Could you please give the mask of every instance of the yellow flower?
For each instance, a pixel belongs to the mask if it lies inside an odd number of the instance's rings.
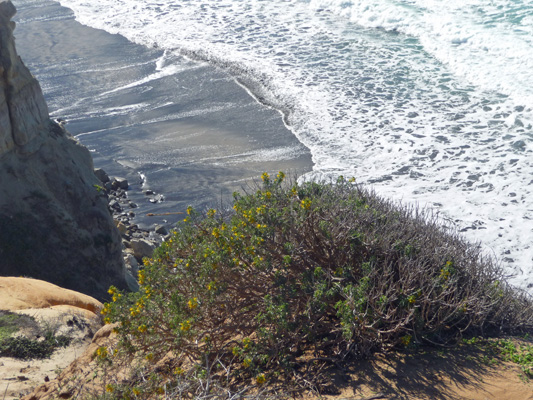
[[[193,309],[194,309],[198,306],[198,302],[196,297],[193,297],[195,298],[189,300],[188,303],[188,308],[192,310]]]
[[[141,392],[140,391],[139,389],[135,388],[134,389],[133,387],[132,392],[135,396],[139,396]]]
[[[243,362],[243,366],[246,368],[250,367],[251,363],[251,360],[249,358],[245,358]]]
[[[145,281],[145,274],[144,270],[139,270],[138,275],[138,281],[140,285],[143,285]]]
[[[302,208],[307,210],[310,209],[311,205],[311,200],[309,199],[306,199],[302,200],[300,205],[301,207]]]
[[[185,372],[185,370],[179,367],[176,367],[173,372],[174,372],[175,375],[183,375]]]
[[[266,183],[268,183],[268,182],[270,178],[268,173],[266,172],[264,172],[261,177],[262,181]]]
[[[239,354],[239,348],[236,346],[235,345],[232,349],[232,353],[234,356],[238,356]]]
[[[145,358],[145,359],[149,361],[153,359],[154,355],[153,357],[153,353],[150,353],[146,355]]]
[[[105,391],[110,393],[114,391],[114,389],[112,385],[111,384],[107,384],[105,388],[107,390]]]
[[[216,283],[213,281],[214,282],[210,282],[207,286],[207,288],[209,291],[217,289],[216,288]]]
[[[100,358],[106,358],[108,356],[108,352],[107,347],[103,346],[100,346],[96,351],[96,355]]]
[[[266,379],[263,373],[262,373],[256,376],[256,383],[259,385],[263,385],[261,384],[265,383]]]
[[[192,211],[193,213],[193,208],[190,206],[188,206],[186,210],[187,215],[191,215]]]
[[[284,177],[285,179],[285,174],[281,171],[279,171],[277,175],[277,177],[280,182],[283,181]]]
[[[110,311],[110,305],[109,303],[105,303],[103,308],[100,313],[103,315],[105,315],[109,313]]]
[[[410,335],[408,335],[401,337],[400,340],[403,345],[407,347],[411,342],[412,338]]]
[[[185,332],[189,330],[190,330],[191,326],[190,320],[187,320],[187,321],[180,323],[180,329]]]
[[[138,328],[138,331],[142,333],[144,333],[147,329],[147,327],[144,323],[142,326],[141,324]]]
[[[214,209],[209,209],[207,212],[207,216],[209,217],[213,217],[216,213],[216,210]]]

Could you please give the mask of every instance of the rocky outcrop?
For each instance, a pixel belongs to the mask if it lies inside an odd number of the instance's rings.
[[[106,296],[107,289],[111,284],[126,288],[121,250],[121,240],[107,207],[107,197],[94,173],[93,164],[89,151],[72,137],[63,127],[51,121],[40,86],[17,55],[13,35],[14,23],[10,20],[16,11],[10,0],[0,0],[0,275],[27,276],[40,279],[102,299]]]
[[[88,311],[98,316],[103,306],[102,303],[90,296],[70,290],[62,288],[56,285],[40,280],[26,278],[12,277],[0,277],[0,309],[11,311],[30,309],[42,309],[63,306],[67,306],[79,309],[81,312]]]
[[[0,154],[16,147],[28,145],[37,136],[45,132],[49,124],[48,110],[37,81],[23,64],[16,53],[13,35],[15,23],[10,20],[15,14],[16,10],[11,1],[1,0],[0,5]]]

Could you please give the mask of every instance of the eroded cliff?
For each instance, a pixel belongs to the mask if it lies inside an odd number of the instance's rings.
[[[16,11],[10,0],[0,0],[0,275],[27,276],[45,280],[61,286],[88,294],[101,299],[111,284],[125,288],[124,269],[121,254],[121,240],[107,207],[107,197],[99,188],[100,181],[94,176],[92,160],[89,151],[72,137],[63,127],[50,120],[47,107],[39,84],[22,62],[16,52],[13,31],[16,25],[11,20]]]

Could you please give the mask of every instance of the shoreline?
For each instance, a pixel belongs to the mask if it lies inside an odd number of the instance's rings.
[[[189,60],[176,54],[135,44],[120,36],[84,26],[75,21],[72,11],[51,0],[37,5],[15,1],[17,27],[15,31],[17,50],[30,70],[40,82],[52,117],[66,119],[66,129],[91,150],[95,166],[103,169],[113,176],[123,176],[130,181],[129,199],[139,205],[133,222],[145,228],[170,223],[168,218],[146,215],[183,211],[189,204],[199,209],[229,201],[232,193],[258,180],[262,172],[277,173],[280,169],[289,174],[301,174],[312,170],[311,154],[286,126],[282,112],[260,103],[247,89],[226,73],[204,63]],[[143,192],[148,189],[164,195],[152,203]]]

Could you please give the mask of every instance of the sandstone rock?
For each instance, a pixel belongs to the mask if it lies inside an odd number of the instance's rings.
[[[132,239],[130,242],[132,248],[134,252],[134,257],[140,260],[144,257],[151,257],[156,247],[153,243],[147,240],[143,239]]]
[[[93,313],[98,314],[103,307],[102,303],[90,296],[70,290],[62,288],[56,285],[40,280],[16,277],[0,277],[0,309],[11,311],[26,309],[32,309],[47,308],[61,305],[66,306],[70,306],[89,311]]]
[[[125,235],[127,232],[127,228],[125,224],[119,221],[115,221],[115,223],[121,235]]]
[[[13,35],[14,24],[10,20],[15,13],[15,9],[10,0],[0,0],[0,276],[23,275],[45,280],[101,299],[106,298],[109,285],[126,288],[125,271],[122,260],[120,235],[115,226],[107,207],[107,198],[104,192],[97,189],[102,184],[95,175],[90,153],[61,126],[50,120],[42,92],[37,81],[30,73],[16,53]]]
[[[0,154],[12,149],[16,146],[23,146],[39,136],[46,135],[49,124],[48,110],[38,82],[20,60],[16,52],[13,34],[15,26],[11,19],[17,11],[10,0],[0,0],[0,7],[0,132]]]
[[[42,360],[22,360],[8,357],[2,358],[0,373],[2,380],[2,393],[5,399],[19,398],[25,393],[30,393],[34,388],[56,377],[54,371],[65,368],[90,345],[90,340],[96,331],[100,329],[102,325],[100,310],[103,305],[95,299],[80,293],[64,289],[46,282],[32,279],[6,277],[0,279],[0,308],[19,314],[28,315],[34,319],[36,323],[22,325],[16,335],[32,339],[42,335],[43,331],[52,332],[56,335],[65,335],[72,339],[67,347],[56,349],[50,358]]]

